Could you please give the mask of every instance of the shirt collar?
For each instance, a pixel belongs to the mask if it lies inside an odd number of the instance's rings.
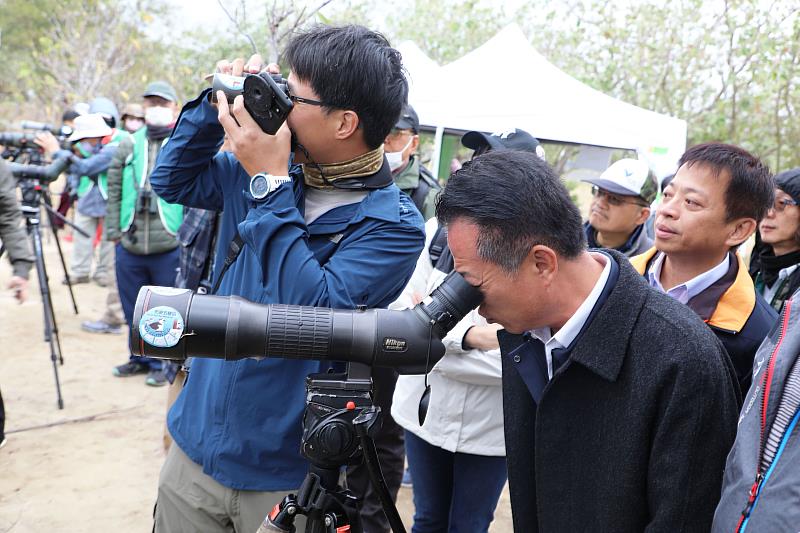
[[[611,260],[602,253],[591,253],[595,259],[601,259],[605,264],[602,272],[588,296],[564,325],[553,336],[549,327],[540,328],[530,331],[531,335],[543,342],[548,349],[569,347],[583,328],[592,310],[596,304],[608,280],[611,269]]]
[[[717,265],[711,269],[687,281],[666,291],[660,281],[662,269],[666,254],[658,253],[648,272],[648,281],[651,286],[685,304],[691,299],[705,290],[725,275],[728,271],[730,267],[730,258],[731,254],[726,254],[723,260]]]

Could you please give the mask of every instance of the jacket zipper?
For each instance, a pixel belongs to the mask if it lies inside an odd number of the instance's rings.
[[[765,469],[762,468],[761,461],[764,454],[765,443],[767,431],[766,424],[768,401],[775,364],[776,355],[784,339],[788,324],[792,304],[792,300],[787,300],[785,307],[782,314],[782,321],[780,333],[776,345],[769,358],[762,382],[760,438],[757,466],[758,471],[754,482],[748,494],[748,500],[736,527],[736,533],[742,533],[742,527],[752,511],[756,499],[761,489],[761,485],[764,480]]]

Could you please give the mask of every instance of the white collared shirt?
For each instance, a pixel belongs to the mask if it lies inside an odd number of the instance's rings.
[[[796,264],[779,270],[778,278],[773,284],[771,288],[764,285],[763,296],[766,301],[771,303],[775,295],[782,284],[782,281],[791,275],[800,265]]]
[[[729,270],[731,254],[727,254],[721,263],[709,270],[687,281],[666,291],[660,281],[662,269],[666,254],[659,253],[648,272],[648,279],[650,286],[655,288],[673,298],[683,304],[687,304],[690,299],[702,292],[724,276]]]
[[[604,289],[608,280],[611,269],[611,261],[606,255],[599,253],[592,253],[593,258],[603,260],[605,265],[601,274],[588,296],[565,324],[553,336],[551,328],[547,327],[531,330],[531,335],[541,341],[544,345],[548,371],[548,378],[552,380],[553,372],[552,350],[559,348],[567,348],[581,331]]]

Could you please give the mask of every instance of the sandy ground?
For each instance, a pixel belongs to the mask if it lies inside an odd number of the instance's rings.
[[[150,532],[152,527],[152,514],[158,476],[164,456],[162,442],[167,388],[146,387],[143,375],[122,379],[113,377],[110,368],[127,360],[126,336],[85,334],[80,328],[80,321],[97,319],[104,309],[106,290],[90,283],[74,287],[80,314],[74,315],[67,288],[61,284],[63,273],[52,238],[45,238],[45,254],[65,364],[58,367],[65,406],[62,411],[57,408],[53,370],[48,344],[44,342],[41,298],[33,271],[28,303],[19,306],[5,287],[12,273],[5,257],[0,265],[0,389],[6,404],[8,444],[0,450],[0,533],[69,532]],[[491,532],[512,531],[507,490],[501,498]],[[410,489],[402,488],[397,505],[408,528],[413,514]],[[70,243],[63,243],[64,254],[69,258]]]

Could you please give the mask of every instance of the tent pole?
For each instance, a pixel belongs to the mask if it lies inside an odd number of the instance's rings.
[[[439,173],[439,169],[442,147],[444,128],[441,126],[437,126],[435,133],[434,139],[433,150],[431,160],[431,165],[430,167],[436,174],[437,179],[440,179]]]

